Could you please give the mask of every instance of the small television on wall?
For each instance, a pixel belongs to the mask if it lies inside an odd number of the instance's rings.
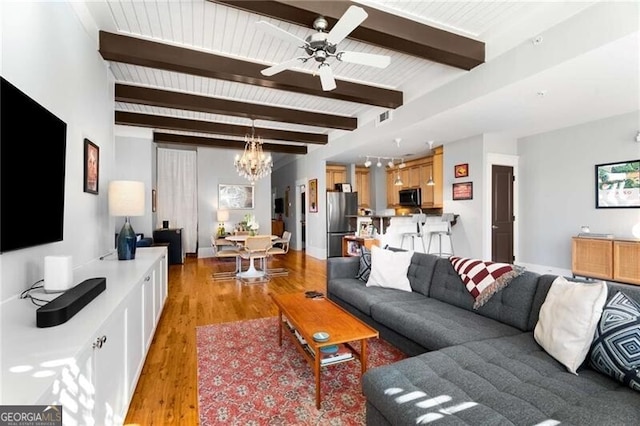
[[[4,78],[0,76],[0,253],[61,241],[63,237],[65,189],[66,138],[67,124]]]
[[[279,214],[284,213],[284,199],[282,198],[276,198],[274,201],[274,210],[276,214]]]

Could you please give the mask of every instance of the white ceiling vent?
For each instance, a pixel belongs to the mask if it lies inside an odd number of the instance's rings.
[[[376,127],[381,125],[392,120],[392,110],[388,110],[376,116]]]

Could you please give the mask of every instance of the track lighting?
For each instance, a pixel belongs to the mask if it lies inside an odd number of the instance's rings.
[[[376,165],[379,169],[382,166],[381,159],[382,158],[378,157],[378,161],[377,161]]]
[[[369,167],[370,167],[372,163],[371,162],[369,159],[368,155],[365,162],[364,161],[364,166],[368,168]]]
[[[392,157],[389,162],[387,164],[388,168],[393,168],[394,166],[394,160]]]

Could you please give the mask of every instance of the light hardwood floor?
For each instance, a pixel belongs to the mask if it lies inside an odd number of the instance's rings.
[[[212,258],[199,259],[189,256],[183,265],[169,265],[169,294],[126,418],[126,425],[198,425],[196,326],[265,317],[277,315],[277,311],[269,296],[269,292],[286,293],[310,290],[326,292],[326,261],[306,256],[304,252],[290,250],[287,254],[270,261],[268,267],[285,267],[290,271],[288,276],[274,277],[266,284],[242,284],[238,281],[213,281],[212,273],[234,269],[234,260],[223,261]]]

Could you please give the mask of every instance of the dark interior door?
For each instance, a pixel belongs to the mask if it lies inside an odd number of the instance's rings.
[[[514,183],[513,167],[508,166],[492,165],[492,261],[504,263],[513,263],[515,260],[513,252],[513,232],[514,220],[513,191]]]

